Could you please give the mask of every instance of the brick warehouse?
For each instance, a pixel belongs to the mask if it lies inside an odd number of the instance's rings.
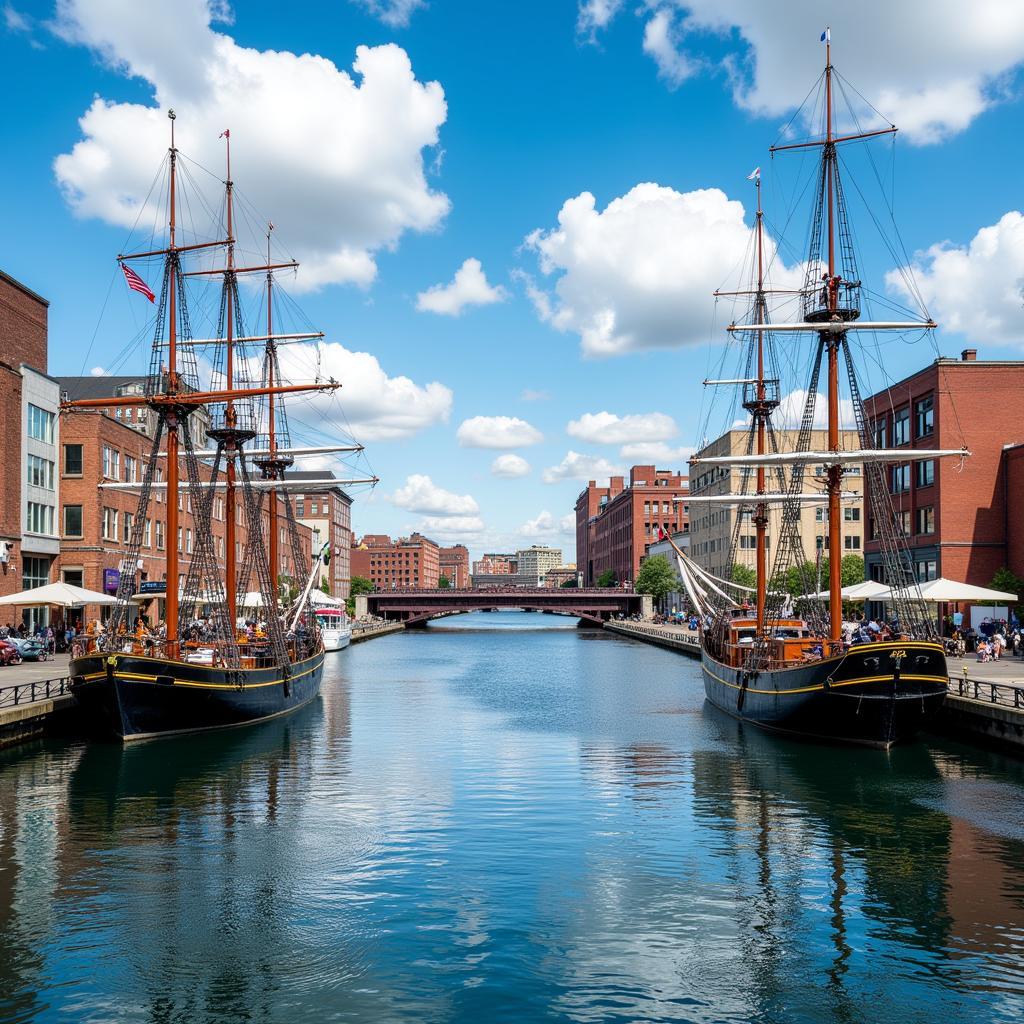
[[[440,548],[435,542],[414,532],[410,537],[393,540],[387,535],[367,534],[352,548],[351,573],[369,579],[379,591],[401,588],[437,588],[440,575]]]
[[[468,548],[462,544],[439,548],[439,567],[440,575],[444,576],[449,580],[452,587],[461,589],[470,587],[470,564]]]
[[[1024,545],[1021,540],[1024,511],[1024,469],[1017,454],[1024,439],[1024,361],[979,361],[975,349],[965,349],[960,359],[942,358],[864,402],[876,447],[956,449],[966,445],[973,454],[962,462],[952,457],[927,462],[895,464],[886,468],[886,482],[891,494],[899,523],[908,538],[915,570],[921,581],[940,576],[985,587],[1003,565],[1024,576]],[[868,578],[879,579],[883,570],[873,519],[869,515],[864,557]]]
[[[62,414],[60,465],[61,494],[59,579],[96,591],[116,589],[108,573],[130,569],[122,564],[127,549],[138,499],[138,491],[100,488],[101,483],[141,481],[151,443],[143,432],[99,410],[77,410]],[[166,579],[166,546],[173,540],[166,536],[166,495],[158,488],[153,489],[138,565],[134,567],[140,582]],[[293,561],[284,525],[279,525],[279,574],[304,582],[311,562],[312,534],[308,527],[298,525],[304,563],[298,570]],[[179,495],[180,531],[178,546],[183,582],[197,540],[188,491]],[[212,528],[218,556],[223,557],[226,530],[224,497],[215,497]],[[248,533],[238,506],[236,554],[240,561]],[[101,618],[103,613],[97,605],[85,608],[86,619]],[[164,460],[157,461],[156,482],[165,479]],[[283,499],[279,499],[279,524],[283,524],[285,512]],[[209,479],[209,469],[200,463],[203,479]],[[265,530],[270,517],[264,517]]]
[[[652,465],[636,465],[630,471],[628,487],[624,477],[611,477],[607,487],[597,487],[595,481],[589,481],[586,489],[577,497],[576,520],[577,567],[582,576],[583,586],[594,586],[599,576],[609,569],[615,572],[618,583],[633,582],[651,543],[657,542],[660,530],[667,534],[688,531],[688,508],[684,503],[675,501],[675,497],[686,497],[689,492],[688,476],[679,473],[657,469]]]
[[[0,595],[6,595],[50,582],[59,543],[54,527],[59,485],[55,469],[58,434],[59,387],[47,374],[48,301],[0,270],[0,424],[5,442],[0,468],[0,538],[3,562],[0,571]],[[5,623],[25,619],[31,624],[47,620],[48,610],[11,607],[4,616]]]

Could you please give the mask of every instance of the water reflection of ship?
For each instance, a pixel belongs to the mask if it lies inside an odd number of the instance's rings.
[[[757,820],[762,800],[778,811],[775,824],[779,840],[792,842],[795,857],[805,853],[811,831],[822,826],[827,830],[834,877],[845,879],[846,871],[855,865],[863,867],[865,891],[862,902],[865,913],[900,928],[909,921],[913,928],[900,932],[903,939],[937,950],[947,942],[950,922],[946,903],[950,868],[950,818],[916,800],[914,793],[940,782],[940,775],[928,747],[917,743],[885,754],[869,750],[836,748],[789,742],[746,726],[709,705],[706,710],[734,749],[728,754],[708,751],[698,752],[695,779],[699,808],[712,805],[720,815],[726,795],[731,793],[731,814],[736,821],[749,825]],[[800,813],[801,828],[793,829],[793,811]]]
[[[171,829],[183,813],[218,806],[229,816],[240,801],[252,802],[261,786],[265,794],[268,821],[275,819],[280,805],[282,774],[296,781],[305,777],[313,752],[310,745],[324,719],[322,703],[315,701],[290,716],[268,721],[259,729],[195,735],[171,741],[172,747],[147,743],[129,746],[90,744],[85,750],[68,784],[69,813],[77,831],[88,833],[94,842],[98,834],[116,835],[118,843],[125,841],[124,831],[141,824],[154,824],[154,813],[173,810],[173,819],[164,824]]]

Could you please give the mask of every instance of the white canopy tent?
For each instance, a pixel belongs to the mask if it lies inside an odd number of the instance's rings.
[[[327,594],[314,588],[310,593],[309,602],[313,607],[342,607],[345,602],[340,599]]]
[[[66,608],[76,608],[92,605],[110,606],[116,604],[116,598],[111,595],[82,588],[62,582],[57,582],[27,590],[0,598],[0,606],[10,606],[15,605],[27,607],[38,606],[58,606]]]
[[[1017,602],[1018,595],[968,584],[940,577],[920,584],[921,597],[927,602],[936,604],[962,602]],[[896,597],[914,598],[916,593],[909,591],[896,592]]]
[[[846,601],[888,601],[892,595],[891,588],[878,582],[869,580],[843,587],[840,592],[842,599]],[[829,591],[825,590],[810,596],[819,599],[828,599]]]

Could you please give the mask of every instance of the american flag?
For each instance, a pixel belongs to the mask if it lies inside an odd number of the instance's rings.
[[[127,283],[130,289],[145,295],[151,303],[155,301],[155,297],[154,293],[145,282],[137,273],[124,263],[122,263],[121,268],[123,272]]]

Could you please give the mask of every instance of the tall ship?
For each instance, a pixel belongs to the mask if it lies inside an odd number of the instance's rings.
[[[290,494],[329,491],[342,485],[375,484],[377,479],[286,478],[297,456],[362,452],[358,443],[293,447],[285,403],[286,396],[331,393],[341,384],[317,378],[293,383],[282,372],[279,345],[315,344],[324,334],[311,330],[280,332],[275,272],[296,269],[295,260],[274,260],[271,222],[265,222],[265,249],[239,243],[230,131],[223,132],[226,166],[220,210],[212,213],[212,237],[203,241],[193,228],[183,232],[181,212],[212,211],[198,190],[182,193],[183,178],[193,187],[198,165],[187,162],[175,144],[175,114],[169,110],[170,145],[163,176],[167,189],[156,205],[165,243],[117,257],[129,287],[155,303],[155,326],[145,384],[138,393],[64,402],[66,409],[141,410],[156,424],[141,481],[101,485],[139,491],[111,616],[100,630],[89,631],[70,662],[71,690],[97,732],[127,740],[246,724],[285,714],[310,702],[319,693],[326,651],[313,597],[332,554],[330,538],[312,554],[304,547]],[[163,581],[138,582],[136,571],[147,522],[158,514],[166,518],[166,571]],[[160,285],[152,291],[133,266],[159,267]],[[191,509],[190,549],[182,550],[180,520],[182,509]],[[212,337],[195,337],[193,323],[213,325]],[[284,587],[279,574],[283,556],[294,572]],[[239,282],[265,279],[262,293]],[[259,305],[246,326],[246,302]],[[207,300],[209,308],[197,312],[192,299]],[[247,206],[242,210],[250,229],[254,212]],[[223,538],[213,528],[223,522]]]
[[[714,575],[677,547],[680,577],[701,621],[702,669],[708,701],[730,714],[761,727],[800,736],[887,748],[914,735],[942,705],[947,689],[947,667],[936,625],[921,597],[906,539],[886,485],[891,465],[969,455],[968,451],[886,447],[867,420],[855,366],[865,363],[864,338],[933,331],[937,325],[925,314],[922,319],[862,317],[862,301],[872,297],[860,280],[844,184],[846,164],[839,156],[843,145],[894,134],[895,125],[869,131],[837,131],[833,100],[838,79],[832,65],[830,33],[825,33],[825,67],[818,90],[821,134],[804,141],[785,141],[770,151],[815,154],[806,192],[814,196],[805,261],[791,289],[771,289],[766,280],[779,248],[766,244],[760,168],[753,173],[758,205],[746,287],[728,293],[744,313],[727,327],[740,361],[733,375],[704,382],[716,395],[710,406],[722,408],[721,389],[734,389],[730,417],[741,407],[746,414],[743,451],[694,457],[690,479],[729,480],[729,493],[687,496],[691,516],[712,516],[730,506],[738,509],[731,535],[730,565],[737,565],[741,543],[749,550],[749,525],[754,527],[753,580]],[[881,548],[885,578],[873,590],[887,611],[880,621],[844,621],[842,574],[845,475],[860,472],[871,500],[865,515]],[[802,510],[813,503],[827,532],[814,561],[808,559],[801,534]],[[785,412],[783,382],[788,371],[789,394],[797,397],[789,443],[784,443],[777,425]],[[816,410],[823,367],[826,410]],[[776,532],[770,552],[768,530],[770,509]]]

